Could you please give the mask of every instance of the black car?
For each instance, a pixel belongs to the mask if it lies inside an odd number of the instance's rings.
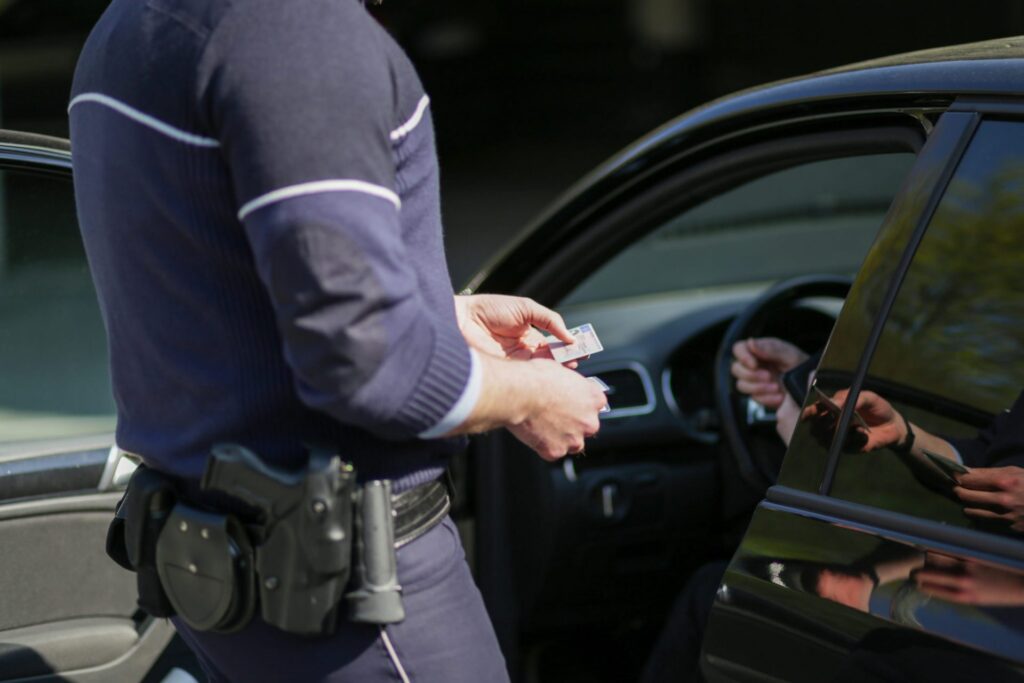
[[[730,560],[707,627],[700,667],[711,681],[1016,680],[1024,677],[1024,538],[1007,522],[966,516],[953,481],[930,480],[892,448],[859,452],[856,396],[881,395],[919,428],[953,438],[980,439],[1017,399],[1024,382],[1024,112],[1024,39],[1016,38],[887,58],[756,89],[709,104],[660,128],[586,177],[469,286],[469,290],[523,294],[558,308],[571,324],[593,323],[606,348],[580,367],[610,384],[611,411],[585,454],[550,465],[501,432],[478,438],[453,467],[458,495],[455,514],[515,681],[634,681],[677,596],[693,573],[714,560]],[[157,680],[183,656],[168,647],[173,630],[135,610],[133,578],[102,553],[106,523],[134,464],[115,447],[103,333],[75,225],[68,146],[65,141],[0,132],[0,621],[0,680]],[[760,334],[781,337],[811,352],[824,350],[814,381],[818,391],[848,398],[827,431],[801,420],[787,451],[773,431],[774,414],[736,393],[728,373],[733,341]],[[964,589],[939,597],[920,586],[923,567]],[[1014,467],[1012,453],[992,465]],[[806,409],[821,401],[810,391]]]

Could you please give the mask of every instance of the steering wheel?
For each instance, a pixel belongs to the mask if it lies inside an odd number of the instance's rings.
[[[784,309],[798,300],[815,297],[846,298],[852,283],[851,278],[832,275],[804,275],[778,282],[740,312],[728,328],[719,346],[715,363],[715,400],[722,430],[742,478],[756,490],[763,490],[774,483],[778,473],[772,471],[759,459],[754,457],[750,444],[751,429],[756,423],[770,420],[762,406],[737,391],[730,369],[733,360],[732,347],[738,341],[758,334],[765,324]]]

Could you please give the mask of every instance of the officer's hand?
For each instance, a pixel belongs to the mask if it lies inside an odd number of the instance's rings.
[[[766,337],[745,339],[735,343],[732,349],[734,360],[730,369],[736,381],[737,391],[749,395],[755,401],[770,409],[777,409],[782,403],[786,392],[781,382],[781,375],[807,359],[808,355],[794,345],[776,338]]]
[[[552,360],[534,360],[528,362],[529,369],[540,374],[544,390],[539,393],[525,420],[508,428],[513,435],[536,452],[545,460],[554,461],[568,454],[584,451],[584,439],[596,435],[600,426],[598,413],[608,403],[604,392],[597,386],[576,372],[565,368]]]
[[[973,517],[992,520],[1000,520],[1008,524],[1010,529],[1019,532],[1024,532],[1024,468],[1016,466],[1002,467],[974,467],[968,473],[955,475],[959,484],[952,490],[965,504],[964,513]]]
[[[495,357],[522,360],[552,357],[545,337],[537,328],[547,331],[565,343],[571,343],[573,339],[560,315],[528,298],[500,295],[454,296],[457,321],[461,332],[469,345],[478,351]],[[576,362],[570,362],[567,367],[576,367]]]

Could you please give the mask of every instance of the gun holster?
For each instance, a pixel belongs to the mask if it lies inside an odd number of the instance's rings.
[[[222,492],[241,500],[259,511],[262,518],[254,533],[255,564],[260,583],[259,587],[261,616],[266,622],[290,633],[313,635],[333,633],[336,624],[338,606],[349,578],[352,553],[352,502],[355,485],[354,469],[323,449],[312,449],[306,470],[295,473],[280,471],[266,465],[254,454],[241,446],[227,444],[214,447],[201,483],[205,490]]]

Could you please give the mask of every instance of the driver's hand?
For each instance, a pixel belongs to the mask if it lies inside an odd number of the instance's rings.
[[[762,338],[750,338],[736,342],[732,349],[734,360],[731,366],[731,373],[736,379],[736,387],[739,392],[749,395],[753,400],[770,409],[776,409],[781,406],[786,395],[780,379],[783,373],[795,367],[808,358],[807,354],[793,344],[777,338],[764,337]]]
[[[801,414],[800,406],[797,405],[793,397],[787,391],[781,404],[776,410],[776,431],[778,435],[788,447]]]
[[[862,390],[857,397],[855,421],[851,422],[846,447],[853,451],[870,452],[904,443],[908,439],[907,422],[903,417],[888,401],[878,394],[869,390]],[[839,411],[843,410],[850,390],[844,388],[835,392],[831,399],[834,410],[828,407],[820,400],[808,406],[804,412],[803,419],[814,419],[824,438],[830,439],[838,424]]]

